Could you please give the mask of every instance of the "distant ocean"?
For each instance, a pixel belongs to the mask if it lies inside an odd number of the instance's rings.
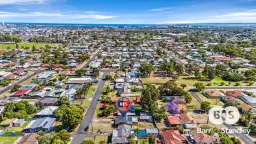
[[[141,27],[158,26],[196,26],[213,27],[232,27],[236,26],[251,27],[255,27],[256,25],[256,23],[203,23],[185,24],[79,24],[61,23],[24,23],[6,22],[4,23],[7,24],[23,25],[38,26],[59,26],[76,27]]]

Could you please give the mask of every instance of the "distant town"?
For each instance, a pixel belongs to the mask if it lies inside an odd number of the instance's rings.
[[[256,140],[256,27],[252,25],[186,25],[98,25],[85,26],[81,25],[21,24],[2,23],[0,30],[0,144],[123,144],[253,144]],[[230,107],[235,107],[239,112],[239,120],[233,124],[225,122],[216,125],[210,118],[211,109],[216,107],[224,109]],[[128,101],[118,104],[120,99],[126,98]],[[127,107],[125,111],[121,107]]]

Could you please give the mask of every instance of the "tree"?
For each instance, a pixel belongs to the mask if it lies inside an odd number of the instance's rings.
[[[66,131],[68,130],[62,130],[57,133],[53,132],[49,133],[45,133],[42,131],[39,132],[39,136],[36,137],[36,140],[37,138],[39,144],[68,144],[71,139],[70,140],[71,135]]]
[[[25,59],[20,59],[20,65],[22,65],[22,67],[25,63],[26,62]]]
[[[176,127],[179,131],[182,135],[184,132],[184,127],[180,125],[177,125]]]
[[[215,69],[212,67],[210,67],[206,66],[203,72],[203,75],[207,77],[211,80],[215,77]]]
[[[141,77],[146,77],[150,76],[151,72],[154,70],[154,66],[151,64],[144,63],[140,65],[142,66],[139,67],[139,71],[141,75]]]
[[[67,96],[64,96],[60,98],[59,105],[65,105],[69,106],[70,104],[70,102]]]
[[[72,139],[70,139],[71,135],[67,132],[68,131],[64,129],[60,131],[56,134],[56,137],[61,140],[66,144]]]
[[[34,44],[32,47],[32,51],[35,52],[36,50],[36,48]]]
[[[149,144],[155,144],[155,136],[151,135],[152,136],[149,136],[148,140]]]
[[[99,69],[97,68],[93,68],[92,70],[94,77],[98,77],[99,75]]]
[[[16,49],[19,49],[19,46],[20,45],[16,44]]]
[[[198,82],[193,85],[198,89],[199,93],[200,92],[205,90],[205,86],[202,82]]]
[[[78,69],[80,70],[75,71],[76,75],[80,77],[83,76],[85,76],[87,72],[87,71],[83,69]]]
[[[185,84],[181,84],[180,86],[184,89],[184,88],[188,86]]]
[[[216,75],[217,75],[221,77],[223,76],[224,72],[228,71],[227,70],[227,66],[226,66],[222,64],[218,64],[215,69],[216,73]]]
[[[207,113],[209,111],[211,107],[211,103],[207,101],[205,101],[201,103],[201,109],[205,110]]]
[[[192,97],[190,93],[186,92],[185,91],[184,96],[186,103],[190,103],[192,101]]]
[[[58,109],[54,111],[54,116],[59,120],[60,120],[65,128],[69,128],[73,129],[74,128],[81,123],[81,122],[83,118],[83,109],[79,108],[75,106],[68,107],[65,105],[61,105]]]
[[[175,66],[175,70],[178,75],[182,75],[184,72],[184,66],[182,64],[178,64]]]
[[[154,87],[150,85],[149,85],[143,90],[141,100],[142,107],[143,107],[145,111],[149,112],[149,114],[153,115],[156,110],[157,110],[158,106],[157,101],[159,98],[160,94],[158,90]]]
[[[170,112],[172,114],[179,114],[180,112],[179,108],[175,103],[171,102],[169,102],[166,106],[168,112]]]
[[[159,86],[161,96],[182,96],[184,94],[184,90],[182,88],[178,87],[176,83],[172,81],[169,81],[167,82],[163,85],[160,87]]]

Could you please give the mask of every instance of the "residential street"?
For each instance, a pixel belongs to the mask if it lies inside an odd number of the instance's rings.
[[[253,144],[254,143],[253,140],[252,140],[245,134],[238,133],[234,133],[236,136],[242,140],[244,144]],[[190,92],[193,97],[201,104],[203,102],[199,96],[194,92]],[[225,126],[229,129],[238,129],[235,127],[224,123]]]
[[[105,81],[103,80],[99,80],[99,83],[97,89],[91,102],[89,108],[88,108],[83,120],[79,127],[79,128],[73,138],[71,144],[79,144],[84,140],[87,135],[88,137],[87,131],[85,131],[85,128],[90,126],[90,124],[93,119],[94,114],[98,103],[98,101],[100,98],[103,87],[104,89]],[[103,72],[103,77],[104,77],[109,73],[107,71]]]
[[[15,83],[0,90],[0,95],[6,92],[11,89],[14,85],[19,84],[20,84],[25,81],[34,76],[44,71],[45,70],[36,70],[38,71],[34,71],[34,73],[20,80]]]

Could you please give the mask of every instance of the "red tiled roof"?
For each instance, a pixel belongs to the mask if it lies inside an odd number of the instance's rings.
[[[220,56],[216,56],[214,57],[210,57],[215,61],[230,61],[232,59],[230,57]]]
[[[179,134],[181,133],[177,130],[167,130],[162,132],[164,138],[165,144],[183,144],[186,140],[187,142],[187,139],[185,135],[183,134]]]
[[[24,71],[24,70],[19,70],[13,73],[18,75],[25,72]]]
[[[252,107],[245,103],[243,103],[239,106],[242,110],[247,111],[252,109]]]
[[[22,96],[29,92],[31,90],[23,89],[21,90],[16,91],[14,95],[12,96]]]
[[[49,67],[51,65],[47,64],[43,64],[40,66],[45,67]]]
[[[177,116],[169,116],[168,119],[170,124],[173,125],[180,125],[181,123],[181,121],[179,117]]]
[[[241,91],[237,90],[232,90],[230,91],[226,91],[226,93],[228,96],[237,97],[243,97],[244,95]]]

